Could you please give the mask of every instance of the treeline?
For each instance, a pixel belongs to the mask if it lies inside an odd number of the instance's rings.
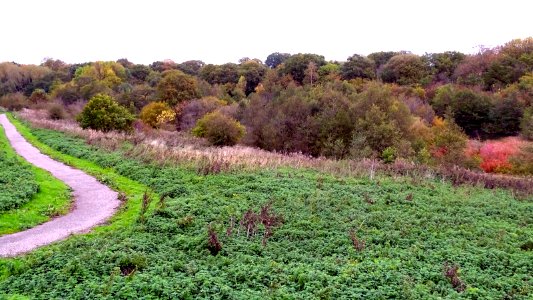
[[[456,52],[431,53],[420,56],[407,52],[377,52],[366,56],[355,54],[344,62],[326,61],[322,55],[273,53],[264,60],[244,58],[237,63],[215,65],[196,60],[177,63],[169,60],[155,62],[149,65],[135,64],[123,58],[113,62],[97,62],[69,65],[59,60],[47,59],[40,66],[0,63],[0,106],[13,110],[28,106],[46,107],[53,118],[76,117],[82,126],[104,130],[150,127],[183,130],[208,138],[215,145],[242,143],[270,150],[303,153],[341,158],[377,157],[389,162],[399,157],[427,163],[468,163],[464,153],[468,138],[488,139],[520,135],[526,139],[533,139],[533,38],[513,40],[496,48],[482,49],[474,56]],[[105,110],[110,115],[100,116]],[[143,122],[135,121],[138,115]]]

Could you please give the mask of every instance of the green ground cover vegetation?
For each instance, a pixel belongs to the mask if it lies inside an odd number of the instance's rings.
[[[92,234],[72,237],[66,241],[46,247],[20,258],[0,260],[0,294],[18,294],[37,299],[65,298],[132,299],[381,299],[389,298],[410,299],[466,298],[475,299],[529,299],[532,293],[533,255],[531,251],[533,240],[533,205],[531,198],[516,200],[509,191],[480,189],[476,187],[453,187],[444,181],[379,177],[375,179],[338,177],[307,170],[285,169],[199,175],[196,171],[169,165],[154,165],[127,158],[128,144],[111,153],[86,144],[83,140],[49,130],[27,128],[17,123],[24,135],[48,154],[90,172],[119,190],[129,189],[130,199],[109,226],[101,227]],[[147,187],[151,188],[142,202],[137,198]]]
[[[0,235],[19,231],[33,227],[48,220],[52,217],[66,213],[70,206],[70,194],[68,186],[47,172],[28,163],[23,159],[17,155],[10,145],[5,135],[3,128],[0,128]]]

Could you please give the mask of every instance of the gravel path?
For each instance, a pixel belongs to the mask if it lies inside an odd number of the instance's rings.
[[[88,232],[93,227],[102,223],[112,216],[120,203],[117,198],[117,193],[100,183],[93,177],[88,175],[83,172],[56,161],[43,154],[24,139],[3,113],[0,117],[0,123],[4,128],[7,138],[17,153],[31,163],[40,168],[47,170],[55,177],[63,181],[72,188],[74,200],[73,207],[70,213],[24,231],[8,235],[0,236],[0,257],[10,257],[30,251],[34,249],[66,238],[70,235],[76,233]]]

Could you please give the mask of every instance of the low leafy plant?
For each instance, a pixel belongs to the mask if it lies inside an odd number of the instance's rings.
[[[21,158],[10,156],[8,156],[6,148],[10,147],[2,131],[1,133],[0,140],[0,213],[17,208],[31,200],[32,196],[36,194],[39,188],[34,175],[29,165],[21,163]],[[0,130],[4,130],[0,126]]]
[[[219,241],[218,236],[215,230],[209,224],[208,231],[208,248],[211,254],[211,255],[216,256],[222,249],[222,243]]]
[[[357,251],[359,251],[359,252],[364,250],[366,244],[365,241],[357,237],[355,230],[352,229],[350,232],[350,240],[351,238],[353,248]]]
[[[130,225],[103,232],[77,236],[14,260],[0,260],[0,294],[22,294],[34,298],[78,298],[89,295],[94,298],[219,298],[238,299],[259,298],[402,299],[468,298],[489,299],[529,299],[531,294],[528,222],[532,206],[531,201],[517,200],[511,192],[500,189],[489,190],[470,186],[455,187],[437,177],[414,182],[410,177],[376,175],[373,181],[366,177],[333,176],[321,172],[291,168],[242,172],[236,171],[203,176],[195,171],[170,164],[151,164],[130,157],[119,146],[114,152],[86,144],[85,140],[49,130],[32,130],[44,144],[100,166],[104,165],[122,175],[161,191],[179,186],[184,190],[165,199],[165,214],[147,210],[145,223],[131,221]],[[257,242],[264,234],[260,208],[274,198],[268,215],[283,215],[283,224],[275,227],[266,247]],[[443,261],[461,259],[461,266],[468,266],[468,273],[462,274],[457,269],[457,277],[468,285],[460,295],[444,274]],[[209,237],[206,224],[212,224],[222,248],[215,258],[208,248]],[[247,238],[247,229],[238,222],[248,212],[248,221],[256,216],[254,234]],[[413,169],[398,162],[389,165],[391,174],[413,173]],[[358,245],[366,243],[362,251],[355,250],[349,231],[353,227]],[[361,197],[366,191],[376,202],[369,206]],[[463,174],[456,173],[457,182],[476,179]],[[77,265],[75,274],[65,273],[65,266]],[[126,271],[131,270],[138,266],[130,276],[121,276],[120,265]],[[129,200],[128,205],[141,206],[141,198]],[[229,220],[224,231],[216,225],[222,220]],[[317,189],[318,177],[323,177],[321,188]],[[416,201],[403,200],[411,193]]]
[[[463,292],[465,290],[466,286],[464,282],[459,278],[459,266],[455,265],[450,265],[446,262],[443,267],[444,271],[444,276],[448,279],[455,290],[459,292]]]
[[[146,213],[152,201],[152,198],[148,191],[145,191],[143,195],[141,203],[141,207],[139,220],[142,224],[143,223],[146,221]]]

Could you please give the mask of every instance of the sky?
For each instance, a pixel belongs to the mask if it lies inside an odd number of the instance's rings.
[[[237,61],[243,57],[264,59],[272,52],[297,53],[313,53],[324,55],[327,60],[344,61],[354,53],[366,55],[372,52],[406,50],[418,54],[448,51],[460,51],[464,53],[475,53],[479,46],[494,47],[514,39],[533,36],[533,1],[527,0],[484,1],[470,0],[327,0],[323,1],[313,0],[191,0],[187,1],[155,0],[142,1],[102,0],[83,1],[69,0],[1,0],[0,5],[0,26],[1,30],[0,61],[13,61],[24,64],[39,64],[46,58],[60,59],[69,63],[126,58],[135,63],[149,64],[155,61],[169,59],[178,62],[196,59],[215,64]]]

